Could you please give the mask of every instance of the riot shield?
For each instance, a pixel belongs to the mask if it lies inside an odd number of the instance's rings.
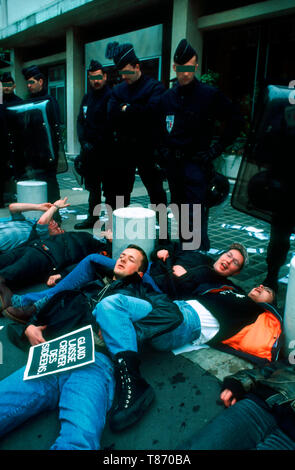
[[[231,203],[233,208],[262,220],[271,223],[274,215],[287,215],[290,208],[290,204],[294,197],[295,143],[295,105],[290,98],[293,88],[271,85],[266,88],[264,95],[259,104],[259,108],[251,130],[232,194]]]
[[[62,172],[67,170],[66,159],[62,141],[59,132],[59,123],[56,122],[50,98],[46,98],[38,100],[33,99],[24,101],[19,104],[6,107],[6,113],[9,142],[9,152],[14,175],[18,179],[29,177],[38,177],[38,172],[42,173],[52,170]]]

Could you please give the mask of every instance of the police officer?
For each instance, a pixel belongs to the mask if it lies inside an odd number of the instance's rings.
[[[19,102],[23,101],[22,98],[16,95],[15,92],[16,85],[14,80],[10,72],[5,72],[1,77],[2,88],[3,92],[3,104],[6,106]]]
[[[45,161],[41,158],[37,158],[38,148],[42,148],[45,144],[41,135],[39,139],[37,135],[31,136],[34,141],[33,148],[36,153],[36,157],[32,163],[32,174],[28,177],[47,182],[48,201],[52,203],[60,198],[60,191],[56,175],[59,155],[60,131],[60,113],[59,106],[55,98],[48,93],[47,85],[45,76],[35,64],[29,67],[22,70],[22,72],[27,82],[27,86],[29,94],[30,101],[49,100],[48,115],[48,119],[51,129],[53,137],[53,143],[54,159]],[[58,213],[55,220],[60,221]]]
[[[5,183],[12,178],[10,155],[8,148],[7,130],[6,119],[5,107],[19,103],[24,100],[15,94],[16,84],[10,72],[6,72],[1,75],[1,80],[3,96],[3,104],[0,104],[1,138],[1,146],[0,169],[0,207],[4,207],[4,197]]]
[[[113,88],[109,104],[109,118],[115,140],[116,150],[114,154],[114,164],[116,171],[115,179],[116,195],[124,195],[124,206],[129,205],[131,193],[134,185],[136,168],[148,192],[151,203],[157,205],[162,203],[166,205],[167,201],[163,185],[163,179],[159,168],[156,164],[155,151],[156,121],[157,116],[156,110],[160,97],[165,90],[162,83],[142,73],[139,60],[136,55],[132,44],[127,43],[115,48],[113,59],[117,69],[124,80]]]
[[[237,136],[241,128],[242,118],[229,99],[224,96],[218,89],[202,83],[194,76],[198,66],[198,56],[196,52],[186,39],[182,39],[175,50],[173,69],[176,73],[176,84],[162,95],[160,106],[160,111],[162,119],[163,139],[162,155],[164,159],[163,164],[166,168],[167,178],[171,195],[171,202],[178,205],[187,204],[189,208],[188,221],[182,219],[182,213],[180,213],[181,227],[188,224],[191,233],[193,227],[194,205],[201,204],[201,243],[199,248],[206,251],[211,247],[207,231],[209,209],[206,204],[206,197],[213,170],[212,162]],[[215,120],[224,121],[225,127],[217,142],[213,142]],[[180,240],[188,242],[187,233],[184,238],[180,229]]]
[[[88,70],[88,79],[90,87],[89,91],[84,96],[81,103],[79,114],[77,120],[77,128],[78,136],[81,147],[81,152],[79,156],[81,171],[85,179],[85,188],[89,191],[88,210],[88,218],[82,222],[75,225],[74,229],[83,229],[92,228],[98,217],[93,214],[94,207],[101,203],[101,187],[103,186],[104,193],[107,204],[113,203],[108,196],[108,181],[110,178],[111,171],[108,165],[108,156],[111,151],[111,146],[110,135],[108,130],[107,113],[107,106],[111,91],[107,83],[107,75],[102,66],[97,60],[91,60]]]

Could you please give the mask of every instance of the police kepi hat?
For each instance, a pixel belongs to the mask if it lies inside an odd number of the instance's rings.
[[[99,61],[92,59],[90,63],[88,68],[88,72],[94,72],[98,70],[102,70],[103,68],[102,64]]]
[[[15,83],[13,78],[10,72],[6,72],[2,74],[1,79],[2,82],[7,83],[11,82]]]
[[[126,65],[131,63],[138,62],[138,59],[135,53],[133,45],[129,43],[127,43],[116,47],[115,51],[114,52],[113,60],[115,64],[117,69],[121,69],[125,67]]]
[[[175,51],[174,56],[174,62],[177,64],[181,65],[185,64],[194,56],[198,57],[196,50],[188,43],[186,39],[182,39],[179,43]]]
[[[39,66],[33,65],[26,68],[22,69],[22,72],[26,80],[27,80],[32,77],[36,79],[44,78],[44,76],[43,74],[38,67]]]

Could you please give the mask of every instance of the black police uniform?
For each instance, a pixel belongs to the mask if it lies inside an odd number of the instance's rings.
[[[113,87],[108,109],[110,122],[113,132],[115,144],[114,163],[116,170],[114,183],[117,195],[124,195],[125,207],[130,203],[130,197],[134,184],[136,167],[147,190],[152,204],[167,204],[166,193],[163,188],[163,178],[156,164],[155,151],[156,121],[157,117],[156,110],[161,96],[165,90],[164,85],[153,78],[143,74],[134,83],[128,84],[124,81]],[[132,45],[128,44],[120,47],[114,58],[114,62],[119,70],[131,63],[138,62]],[[126,111],[121,109],[126,104]]]
[[[81,104],[77,120],[77,128],[78,136],[81,147],[81,153],[79,157],[81,160],[81,171],[85,179],[85,187],[89,192],[89,198],[88,202],[89,206],[89,215],[88,220],[92,219],[95,206],[101,203],[101,187],[103,187],[104,194],[106,198],[106,203],[110,204],[108,193],[107,179],[109,180],[111,171],[108,158],[111,153],[111,142],[107,118],[107,106],[111,91],[109,85],[104,85],[102,89],[96,90],[91,89],[83,98]],[[75,228],[83,228],[83,222],[80,224],[76,224]]]
[[[171,203],[178,204],[189,204],[189,231],[193,229],[193,204],[201,204],[201,242],[200,249],[209,251],[210,243],[207,231],[208,227],[208,217],[209,209],[206,204],[206,198],[210,181],[214,172],[212,162],[234,139],[241,129],[242,119],[232,102],[216,88],[207,85],[194,78],[192,82],[182,86],[178,83],[162,95],[160,105],[163,135],[162,136],[162,154],[163,160],[162,164],[166,169],[167,178],[171,195]],[[186,64],[196,53],[186,40],[181,40],[173,58],[177,64]],[[225,127],[218,141],[212,145],[216,120],[225,121]]]

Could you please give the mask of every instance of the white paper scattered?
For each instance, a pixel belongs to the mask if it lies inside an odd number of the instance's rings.
[[[182,353],[189,352],[194,350],[198,350],[202,349],[209,348],[209,346],[205,344],[199,345],[195,345],[191,343],[189,343],[181,347],[177,348],[173,350],[172,351],[174,355],[177,355]]]

